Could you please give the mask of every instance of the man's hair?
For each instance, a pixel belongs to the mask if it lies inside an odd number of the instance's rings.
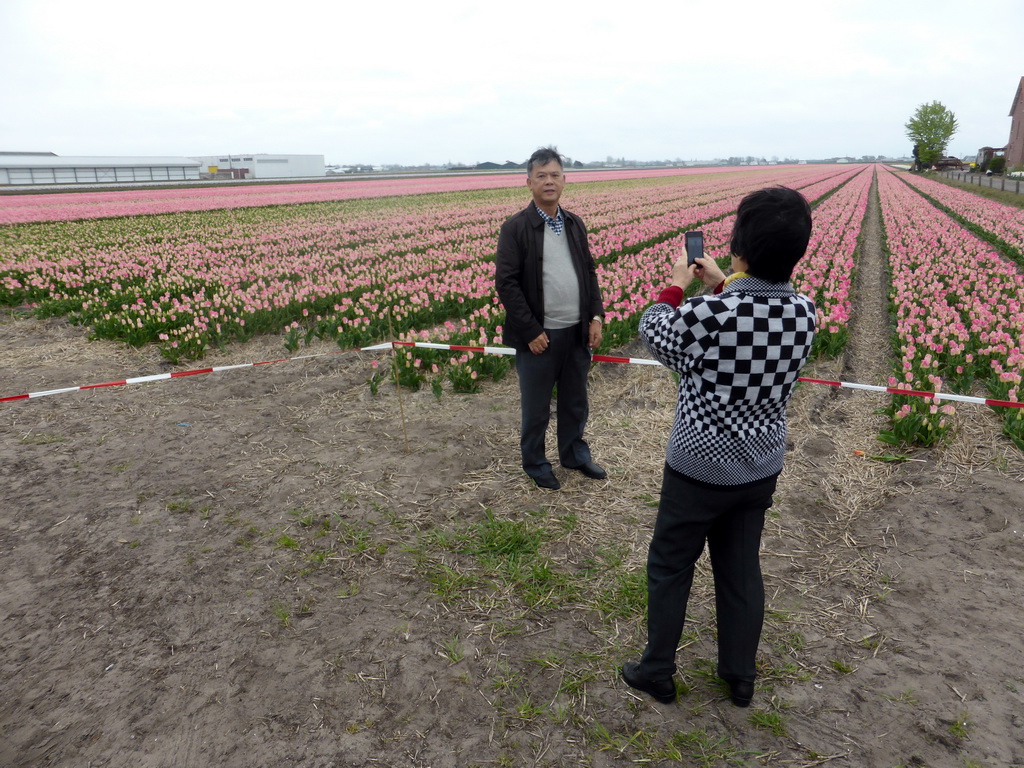
[[[809,242],[812,226],[811,210],[806,198],[798,191],[780,186],[763,189],[749,194],[739,204],[730,244],[731,252],[747,261],[749,274],[769,282],[782,283],[789,281],[795,266],[805,253]]]
[[[527,163],[527,173],[530,175],[535,166],[544,166],[555,160],[564,170],[564,163],[562,157],[555,147],[543,147],[538,149],[532,154]]]

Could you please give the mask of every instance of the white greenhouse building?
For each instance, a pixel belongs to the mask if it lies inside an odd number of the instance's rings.
[[[59,156],[49,153],[12,153],[0,152],[0,185],[72,184],[79,183],[122,183],[200,180],[200,161],[184,157],[119,157]]]
[[[270,179],[320,177],[326,176],[325,155],[289,154],[225,154],[210,156],[197,156],[192,158],[200,163],[200,169],[206,178]]]

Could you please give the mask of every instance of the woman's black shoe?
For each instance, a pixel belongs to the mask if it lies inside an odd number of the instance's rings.
[[[638,663],[625,663],[621,670],[621,677],[632,688],[645,692],[661,703],[673,703],[677,697],[675,685],[671,678],[660,680],[650,680],[643,677],[638,673]]]
[[[754,690],[754,683],[747,681],[740,681],[729,681],[730,693],[730,698],[733,704],[738,707],[748,707],[751,703]]]

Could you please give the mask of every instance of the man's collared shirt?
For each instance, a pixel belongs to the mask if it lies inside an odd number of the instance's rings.
[[[564,227],[564,218],[560,206],[558,209],[556,217],[552,217],[537,206],[535,206],[539,214],[549,227],[554,234],[559,236],[562,234]]]

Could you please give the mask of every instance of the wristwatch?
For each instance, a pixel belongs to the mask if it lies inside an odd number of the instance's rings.
[[[596,321],[603,325],[603,318],[600,316],[594,316],[591,321],[592,322]]]

